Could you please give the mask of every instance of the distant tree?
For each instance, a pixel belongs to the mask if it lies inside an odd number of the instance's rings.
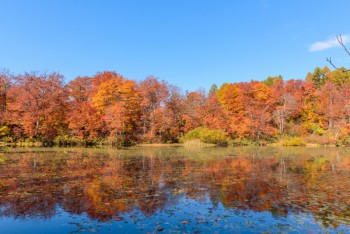
[[[269,87],[275,83],[282,81],[283,81],[283,78],[280,74],[279,76],[275,76],[273,77],[269,76],[264,82],[268,87],[269,85]]]
[[[213,84],[210,89],[209,91],[209,95],[210,94],[217,92],[218,88],[216,84]]]
[[[346,68],[342,68],[334,70],[329,74],[329,80],[330,80],[335,84],[339,86],[342,86],[346,84],[350,84],[350,71],[348,71],[342,70]]]
[[[315,86],[315,87],[319,88],[326,83],[326,82],[329,78],[330,73],[331,73],[330,69],[326,66],[323,68],[317,67],[315,68],[313,73],[309,72],[306,77],[306,80],[312,82]]]

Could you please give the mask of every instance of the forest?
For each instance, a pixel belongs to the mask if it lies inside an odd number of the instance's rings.
[[[152,76],[138,82],[111,71],[100,72],[91,77],[78,77],[66,83],[63,75],[56,73],[28,73],[13,75],[6,69],[0,73],[0,141],[8,143],[31,142],[40,142],[49,145],[79,145],[86,146],[98,144],[107,144],[126,146],[142,143],[173,143],[196,139],[210,143],[240,145],[255,144],[266,144],[299,145],[310,144],[333,145],[350,145],[350,71],[342,69],[331,70],[327,67],[318,67],[306,75],[305,79],[295,79],[283,80],[282,76],[269,77],[262,81],[255,81],[235,83],[225,83],[218,86],[214,84],[209,91],[201,90],[190,92],[184,92],[178,87]]]

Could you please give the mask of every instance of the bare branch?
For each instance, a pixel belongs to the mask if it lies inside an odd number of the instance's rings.
[[[336,67],[333,63],[331,58],[330,57],[325,59],[327,60],[325,61],[329,62],[332,67],[337,70],[342,70],[340,71],[346,72],[350,71],[350,69],[340,68]]]
[[[343,48],[348,55],[350,55],[350,51],[347,48],[345,44],[341,35],[337,35],[336,38],[338,42]],[[346,72],[350,71],[350,69],[340,68],[339,68],[336,66],[335,66],[330,57],[325,59],[327,60],[325,61],[329,62],[329,63],[334,69],[344,71],[342,72]]]
[[[327,56],[326,61],[330,63],[330,64],[334,69],[338,69],[333,63],[330,57],[328,58]]]
[[[338,43],[341,45],[348,55],[350,55],[350,53],[345,44],[343,41],[343,39],[341,35],[337,35],[339,36],[336,36]]]

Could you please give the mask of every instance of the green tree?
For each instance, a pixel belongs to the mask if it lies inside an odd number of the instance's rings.
[[[320,67],[316,67],[313,73],[311,73],[309,72],[306,77],[306,81],[308,81],[312,82],[315,86],[315,87],[320,88],[323,84],[324,86],[325,82],[329,79],[330,72],[331,73],[330,69],[326,66],[325,67],[321,69]]]
[[[264,81],[263,82],[269,87],[278,82],[279,82],[283,81],[283,77],[281,75],[272,77],[271,76],[267,77],[268,78]]]

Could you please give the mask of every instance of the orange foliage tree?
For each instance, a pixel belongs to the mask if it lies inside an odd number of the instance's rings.
[[[63,76],[57,73],[44,74],[30,73],[13,76],[6,72],[0,73],[0,117],[1,137],[10,136],[8,139],[28,138],[45,141],[53,141],[56,137],[67,136],[74,140],[78,138],[87,143],[105,139],[118,144],[131,144],[139,142],[176,142],[187,132],[198,127],[221,130],[231,138],[241,140],[245,139],[257,141],[266,140],[275,141],[286,136],[298,136],[306,139],[317,138],[333,138],[334,142],[350,142],[350,74],[348,70],[338,70],[331,71],[328,67],[318,68],[307,74],[306,80],[283,80],[282,76],[269,77],[264,81],[253,81],[241,83],[224,83],[219,89],[214,84],[207,95],[203,90],[184,93],[177,87],[151,76],[139,82],[125,78],[115,72],[109,71],[100,72],[91,77],[77,77],[65,86]],[[332,142],[327,139],[322,139],[323,142]]]
[[[252,81],[243,85],[244,98],[243,102],[247,113],[246,116],[248,121],[249,135],[250,138],[258,141],[262,138],[271,137],[276,133],[275,128],[271,125],[272,119],[272,112],[277,102],[276,98],[272,94],[271,89],[263,82]]]
[[[15,77],[15,82],[9,91],[9,95],[11,100],[11,105],[8,107],[11,114],[12,122],[22,127],[25,135],[34,138],[43,140],[48,139],[52,139],[59,134],[65,129],[65,123],[67,95],[63,85],[63,76],[57,73],[46,74],[24,73],[26,74]]]
[[[218,99],[223,109],[228,126],[227,132],[233,137],[244,138],[249,134],[249,125],[247,117],[246,119],[247,112],[246,107],[244,103],[245,99],[243,91],[241,84],[225,84],[217,91]]]
[[[140,129],[139,127],[140,119],[140,95],[136,88],[136,84],[134,81],[126,79],[115,73],[105,73],[112,78],[110,78],[100,84],[97,88],[97,90],[92,99],[94,107],[97,109],[99,114],[103,115],[103,120],[106,124],[110,139],[117,142],[122,142],[122,144],[128,144],[133,141],[137,140],[137,136]]]

